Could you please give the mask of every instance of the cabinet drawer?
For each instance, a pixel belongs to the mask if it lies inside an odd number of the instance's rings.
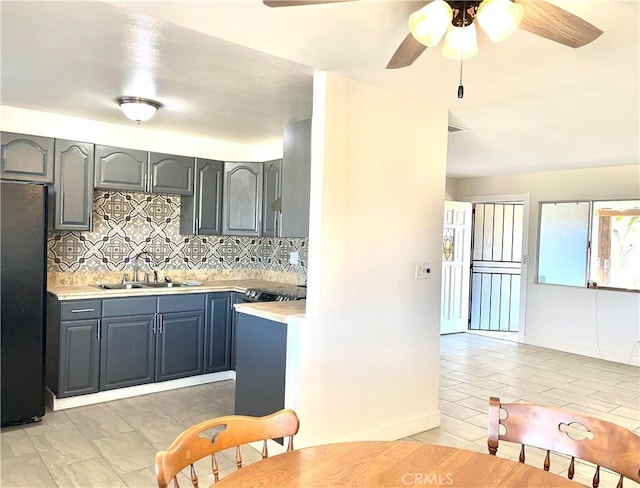
[[[129,298],[122,298],[104,299],[102,317],[120,317],[153,314],[156,312],[156,297],[131,297]]]
[[[204,310],[205,304],[205,294],[194,294],[192,295],[180,295],[162,296],[158,297],[158,313],[178,312],[185,311]]]
[[[67,321],[91,319],[100,318],[101,312],[101,300],[97,299],[93,300],[77,300],[66,302],[61,302],[61,321]]]

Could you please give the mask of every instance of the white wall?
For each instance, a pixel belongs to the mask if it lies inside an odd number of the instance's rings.
[[[491,177],[458,179],[455,184],[456,198],[460,199],[481,196],[530,193],[529,244],[530,260],[526,294],[526,311],[524,338],[525,343],[626,363],[640,365],[640,293],[600,290],[542,284],[536,284],[539,201],[590,199],[640,199],[640,165],[636,165],[547,172]]]
[[[159,152],[212,159],[244,161],[264,161],[282,157],[282,143],[265,146],[254,146],[227,142],[220,139],[196,137],[150,129],[152,123],[138,125],[123,116],[123,125],[50,113],[5,106],[0,106],[0,130],[5,131],[59,138]]]
[[[312,139],[312,179],[307,320],[291,326],[300,340],[298,391],[288,391],[287,405],[299,411],[302,428],[296,440],[299,446],[344,440],[395,439],[439,425],[438,396],[441,246],[445,184],[447,111],[327,73],[315,76]],[[414,280],[415,261],[428,261],[434,271],[430,280]]]

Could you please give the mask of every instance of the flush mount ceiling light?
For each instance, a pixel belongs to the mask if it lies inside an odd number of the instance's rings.
[[[122,111],[126,117],[138,123],[151,119],[158,109],[163,105],[158,102],[150,99],[138,97],[120,97],[117,101]]]

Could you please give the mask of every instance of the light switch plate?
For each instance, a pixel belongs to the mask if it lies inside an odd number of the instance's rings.
[[[299,252],[297,251],[293,251],[291,252],[290,253],[290,257],[289,262],[291,265],[295,265],[299,264]]]
[[[415,269],[415,279],[418,280],[426,279],[430,278],[431,274],[431,268],[428,263],[422,262],[417,262]]]

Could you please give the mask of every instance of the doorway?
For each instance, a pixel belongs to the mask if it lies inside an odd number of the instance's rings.
[[[489,203],[474,203],[473,208],[473,225],[471,251],[472,255],[469,331],[518,332],[520,327],[520,307],[522,262],[523,254],[523,225],[524,207],[523,202],[493,202]]]
[[[528,251],[529,194],[483,196],[470,197],[467,202],[445,201],[442,253],[441,334],[467,332],[520,341],[524,340]]]

